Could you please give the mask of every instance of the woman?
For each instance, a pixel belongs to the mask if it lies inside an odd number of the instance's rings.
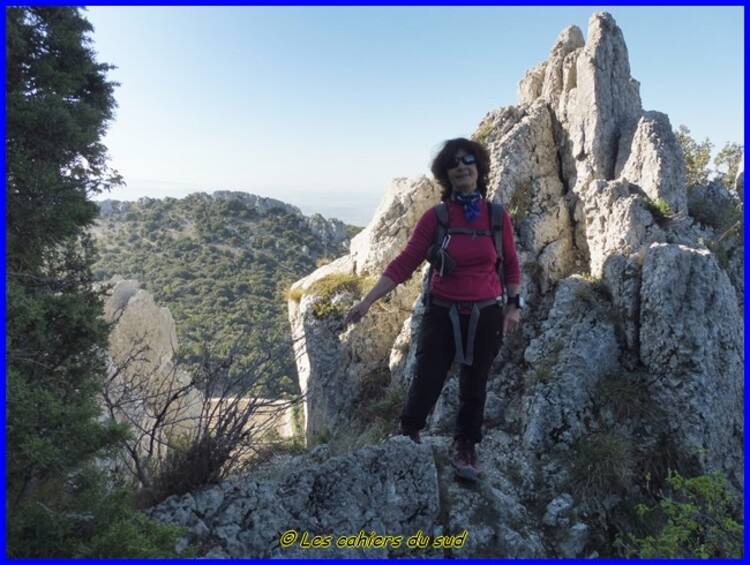
[[[463,233],[453,233],[440,246],[434,241],[439,219],[434,209],[427,210],[419,220],[405,248],[387,267],[375,285],[360,302],[351,308],[346,317],[345,323],[358,323],[367,313],[372,304],[409,278],[425,259],[438,260],[430,284],[428,307],[423,318],[418,339],[416,372],[400,417],[400,432],[420,444],[419,431],[425,426],[427,416],[439,397],[452,362],[457,356],[461,366],[459,381],[459,405],[454,435],[453,465],[458,476],[470,480],[478,479],[475,444],[481,441],[487,379],[491,364],[499,352],[503,335],[517,330],[523,302],[519,296],[520,272],[511,222],[507,212],[503,209],[502,262],[508,305],[503,313],[501,302],[503,291],[496,269],[497,254],[492,236],[477,236],[478,231],[491,232],[491,218],[486,199],[490,162],[489,154],[479,143],[462,138],[447,141],[432,163],[432,173],[443,189],[441,200],[447,203],[450,228]]]

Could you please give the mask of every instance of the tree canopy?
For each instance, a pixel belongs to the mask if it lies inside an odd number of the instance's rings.
[[[734,142],[727,142],[718,152],[713,160],[714,169],[711,168],[711,154],[715,145],[707,138],[700,142],[696,141],[691,135],[690,129],[684,125],[680,125],[674,132],[683,152],[686,166],[686,183],[688,189],[698,186],[705,186],[712,180],[716,180],[732,189],[744,155],[744,148],[741,144]]]
[[[200,366],[203,348],[209,342],[215,348],[233,351],[234,355],[251,358],[252,350],[260,345],[254,337],[256,327],[266,327],[269,332],[291,338],[284,290],[293,282],[314,271],[319,260],[346,254],[345,240],[315,232],[307,218],[290,208],[274,207],[267,210],[251,205],[241,192],[218,197],[197,193],[182,199],[144,199],[138,202],[104,202],[102,218],[93,231],[101,254],[93,270],[97,279],[103,282],[116,275],[136,280],[153,295],[158,305],[169,308],[175,320],[181,353],[189,365]],[[270,390],[258,391],[261,395],[275,398],[286,393],[298,393],[295,365],[290,355],[283,371]]]
[[[6,336],[6,510],[8,518],[8,557],[67,557],[86,554],[92,540],[127,514],[120,495],[106,489],[94,463],[125,438],[126,428],[102,418],[97,396],[106,375],[105,356],[109,330],[102,317],[101,297],[93,291],[91,266],[96,256],[88,229],[98,214],[97,206],[87,198],[120,182],[119,176],[108,168],[106,151],[100,140],[115,110],[114,84],[105,76],[110,67],[96,62],[89,35],[93,28],[77,8],[31,6],[6,8],[6,301],[7,313]]]

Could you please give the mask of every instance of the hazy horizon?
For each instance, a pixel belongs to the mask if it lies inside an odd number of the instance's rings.
[[[125,199],[103,193],[96,196],[93,200],[98,203],[107,201],[118,202],[137,202],[143,199],[162,200],[169,198],[182,200],[192,195],[201,193],[211,195],[217,192],[234,192],[248,194],[280,201],[297,207],[306,216],[311,216],[317,213],[328,219],[337,219],[353,226],[364,227],[372,220],[373,215],[382,199],[367,195],[352,195],[343,198],[339,195],[331,195],[323,200],[319,192],[307,195],[300,193],[291,193],[287,196],[271,195],[245,190],[228,188],[222,189],[218,188],[210,190],[195,190],[183,195],[160,194],[155,190],[151,194]]]

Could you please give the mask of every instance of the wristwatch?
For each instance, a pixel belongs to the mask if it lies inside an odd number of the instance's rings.
[[[525,305],[525,301],[523,297],[519,294],[519,295],[512,296],[508,296],[506,304],[509,305],[514,304],[520,309],[524,307]]]

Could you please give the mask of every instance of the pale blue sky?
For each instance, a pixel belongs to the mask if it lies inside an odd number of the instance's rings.
[[[623,32],[629,53],[632,76],[640,82],[644,109],[667,113],[674,128],[685,123],[695,139],[709,138],[717,147],[744,140],[744,7],[505,7],[103,7],[90,7],[85,15],[95,27],[93,38],[99,61],[118,66],[109,76],[122,84],[115,92],[119,107],[105,139],[112,163],[129,185],[101,196],[121,200],[170,196],[180,198],[196,191],[239,190],[276,198],[298,205],[306,213],[318,212],[364,226],[393,179],[428,173],[430,159],[444,139],[471,134],[487,112],[517,103],[516,86],[527,70],[546,60],[558,34],[569,25],[578,25],[587,37],[589,16],[598,11],[610,11]]]

